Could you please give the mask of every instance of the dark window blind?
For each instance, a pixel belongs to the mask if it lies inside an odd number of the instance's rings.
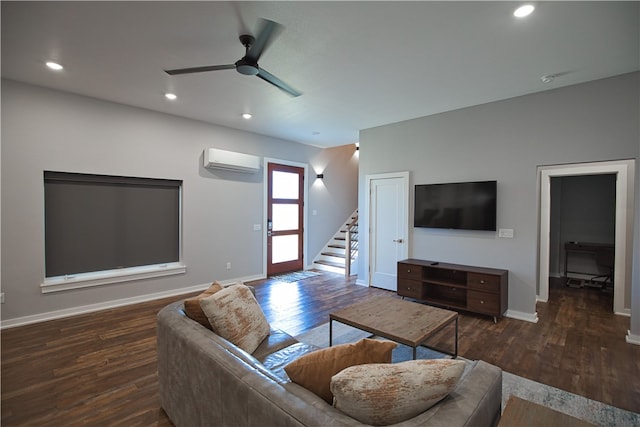
[[[51,277],[173,262],[179,262],[180,242],[180,203],[182,180],[172,180],[97,175],[44,171],[45,206],[45,251],[46,277]]]

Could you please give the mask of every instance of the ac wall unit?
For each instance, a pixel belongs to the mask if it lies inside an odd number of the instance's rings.
[[[218,149],[210,148],[204,150],[203,156],[205,168],[221,169],[246,173],[257,173],[260,169],[260,158],[256,156]]]

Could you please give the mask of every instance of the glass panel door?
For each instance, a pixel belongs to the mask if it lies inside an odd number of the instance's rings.
[[[303,266],[303,227],[304,169],[292,166],[268,163],[268,212],[267,235],[267,276],[286,272],[301,270]]]

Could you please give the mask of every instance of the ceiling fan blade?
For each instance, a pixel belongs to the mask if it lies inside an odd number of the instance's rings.
[[[256,76],[260,78],[277,87],[283,91],[294,97],[297,97],[303,94],[298,91],[275,76],[265,70],[261,68]]]
[[[246,57],[257,62],[261,55],[284,28],[282,25],[270,20],[261,19],[261,26],[257,36],[251,47],[247,53]]]
[[[226,65],[217,65],[196,67],[170,70],[165,70],[166,73],[170,75],[175,75],[195,73],[213,71],[219,70],[234,69],[236,68],[235,64],[230,64]]]

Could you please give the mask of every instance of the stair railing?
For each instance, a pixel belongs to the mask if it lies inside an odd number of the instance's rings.
[[[345,243],[345,253],[346,257],[345,262],[345,277],[348,278],[351,274],[351,263],[353,258],[357,255],[358,249],[358,216],[357,213],[349,224],[348,223],[346,228]]]

